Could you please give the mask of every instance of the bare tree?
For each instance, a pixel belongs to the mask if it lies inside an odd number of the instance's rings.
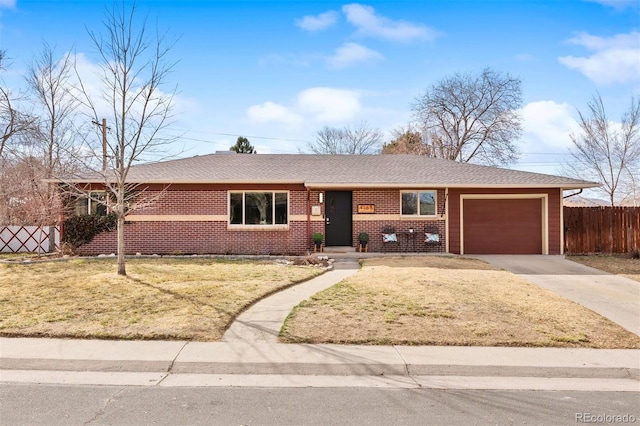
[[[623,113],[620,124],[613,123],[608,119],[601,96],[597,93],[587,104],[588,112],[584,114],[578,110],[579,118],[578,122],[580,129],[579,133],[571,133],[570,137],[573,143],[572,156],[572,161],[565,165],[570,173],[577,177],[599,181],[602,185],[602,189],[607,195],[612,206],[616,204],[618,197],[618,192],[624,185],[633,186],[632,190],[636,191],[635,184],[638,176],[632,175],[640,163],[640,100],[632,98],[628,110]]]
[[[414,118],[421,131],[426,145],[431,146],[431,156],[464,162],[474,162],[495,165],[504,165],[512,163],[518,159],[518,150],[515,144],[522,132],[521,119],[517,111],[522,103],[521,79],[486,68],[478,75],[457,73],[438,81],[417,98],[412,107]]]
[[[636,207],[640,206],[640,161],[637,161],[634,166],[627,167],[626,175],[629,177],[623,183],[623,187],[622,191],[623,197],[620,204]]]
[[[6,86],[4,80],[0,74],[0,127],[1,131],[0,138],[0,223],[10,223],[18,218],[23,222],[29,218],[16,214],[26,203],[25,193],[21,190],[26,180],[17,178],[23,174],[15,172],[22,169],[17,155],[20,151],[20,147],[25,143],[25,139],[36,130],[36,118],[31,114],[23,111],[24,103],[23,93],[14,94]],[[6,51],[0,49],[0,73],[5,71],[7,64],[7,58]]]
[[[46,191],[46,185],[43,181],[45,177],[43,163],[41,156],[31,156],[26,152],[20,152],[20,155],[14,157],[3,165],[0,175],[1,182],[0,195],[2,202],[0,206],[0,224],[19,225],[51,225],[57,217],[49,217],[56,199],[55,194]]]
[[[0,142],[0,158],[2,158],[6,148],[8,147],[9,141],[24,133],[32,130],[36,121],[33,116],[22,111],[18,108],[16,104],[21,99],[21,95],[14,95],[5,85],[4,79],[0,78],[0,127],[2,131]],[[0,50],[0,74],[5,71],[7,60],[7,55],[5,50]]]
[[[78,130],[73,126],[80,103],[71,92],[74,64],[70,55],[66,54],[61,57],[56,57],[54,49],[45,43],[41,54],[34,59],[25,77],[34,107],[34,113],[38,114],[37,128],[24,138],[24,150],[20,155],[25,157],[22,166],[23,171],[37,164],[39,171],[30,173],[40,177],[37,184],[34,182],[29,193],[32,203],[37,201],[40,208],[36,209],[42,214],[38,220],[39,224],[53,223],[60,210],[56,203],[55,186],[45,180],[65,174],[73,173],[78,167],[78,161],[70,154],[77,145]]]
[[[169,53],[173,45],[161,34],[149,35],[146,20],[141,23],[135,20],[135,4],[128,10],[123,1],[119,7],[115,5],[105,12],[104,35],[88,31],[100,57],[101,79],[102,89],[99,96],[94,94],[79,76],[81,95],[84,104],[91,110],[91,121],[100,123],[100,105],[106,105],[105,111],[110,110],[108,120],[109,134],[98,132],[104,140],[107,152],[108,167],[102,168],[103,150],[90,143],[86,148],[91,150],[93,161],[87,162],[87,166],[92,168],[94,175],[100,177],[107,193],[106,197],[93,197],[89,187],[81,188],[70,186],[96,202],[108,204],[110,211],[115,214],[117,221],[117,242],[118,274],[126,276],[124,223],[127,214],[152,202],[154,197],[141,195],[145,188],[128,181],[130,169],[135,162],[143,159],[146,154],[158,151],[176,139],[172,137],[164,137],[163,132],[171,121],[175,89],[169,92],[162,91],[166,80],[175,63],[169,59]],[[80,182],[88,176],[77,176],[74,182]]]
[[[10,140],[15,140],[17,136],[33,130],[35,122],[34,117],[19,110],[15,104],[17,100],[6,87],[0,86],[0,127],[2,131],[0,138],[0,157],[2,157],[6,149],[9,145]]]
[[[74,70],[74,65],[71,55],[65,54],[60,58],[56,58],[54,49],[45,42],[41,55],[34,60],[28,71],[26,78],[28,86],[41,113],[39,124],[40,137],[44,150],[46,173],[50,176],[61,169],[67,157],[66,153],[74,147],[77,130],[72,125],[78,108],[80,104],[70,90],[72,83],[72,74]]]
[[[309,149],[316,154],[344,154],[357,155],[374,153],[378,148],[384,135],[380,130],[370,128],[366,122],[362,122],[358,126],[353,128],[349,126],[342,128],[338,128],[325,126],[316,133],[316,141],[308,143]]]

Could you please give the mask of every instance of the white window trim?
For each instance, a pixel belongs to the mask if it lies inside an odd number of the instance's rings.
[[[270,231],[277,230],[288,230],[291,219],[291,202],[290,191],[285,190],[246,189],[248,190],[227,190],[227,226],[229,230],[251,230],[255,231],[266,230]],[[255,192],[272,193],[275,199],[275,194],[280,193],[287,195],[287,224],[245,224],[245,194]],[[231,218],[231,194],[243,194],[242,201],[242,224],[233,224],[230,222]],[[275,201],[273,204],[272,214],[275,219]]]
[[[76,202],[83,200],[86,202],[87,208],[87,215],[91,215],[92,208],[92,204],[97,204],[98,206],[103,205],[103,204],[91,198],[91,194],[106,194],[107,190],[92,190],[88,192],[88,196],[78,197],[76,200]],[[110,210],[109,206],[105,206],[107,214],[109,214]]]
[[[410,218],[414,219],[425,218],[434,218],[438,217],[438,190],[434,189],[419,189],[415,190],[400,190],[400,214],[402,218]],[[419,210],[419,194],[422,192],[434,192],[434,215],[420,215]],[[402,209],[402,193],[414,193],[418,195],[416,199],[418,204],[416,207],[416,214],[403,214]]]

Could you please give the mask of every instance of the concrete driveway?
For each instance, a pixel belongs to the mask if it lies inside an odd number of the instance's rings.
[[[478,255],[473,257],[483,260],[496,266],[514,273],[541,287],[552,291],[578,303],[594,311],[640,336],[640,283],[633,280],[611,274],[570,261],[561,256],[531,255]]]

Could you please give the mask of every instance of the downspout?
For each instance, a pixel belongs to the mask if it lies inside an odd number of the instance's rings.
[[[581,194],[583,191],[582,187],[577,193],[573,193],[566,196],[563,196],[563,199],[565,199]]]
[[[565,234],[567,230],[564,223],[564,202],[563,204],[560,208],[560,218],[562,229],[561,235],[561,239],[560,254],[563,255],[565,254]],[[563,200],[580,194],[584,191],[581,187],[578,192],[570,194],[566,196],[563,196]]]
[[[449,208],[448,210],[449,202],[448,198],[449,194],[449,190],[448,186],[445,190],[444,210],[443,215],[445,219],[445,249],[446,253],[449,253],[449,218],[448,214]]]
[[[308,242],[311,241],[311,228],[310,221],[311,213],[310,208],[311,210],[310,201],[310,190],[311,189],[307,188],[307,212],[306,233],[306,240],[305,247],[309,248],[308,247]]]

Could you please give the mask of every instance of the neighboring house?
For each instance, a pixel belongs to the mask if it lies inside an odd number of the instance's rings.
[[[370,236],[369,251],[404,250],[423,252],[438,250],[456,254],[513,253],[561,254],[563,250],[562,213],[563,191],[594,187],[596,183],[562,177],[503,169],[411,155],[274,155],[212,154],[132,167],[128,179],[150,193],[167,188],[157,202],[128,216],[125,231],[126,252],[130,254],[304,254],[313,249],[311,237],[314,232],[323,232],[325,246],[358,246],[358,233],[367,232]],[[116,248],[116,232],[101,233],[91,242],[79,248],[81,253],[92,254],[114,252]],[[416,234],[415,244],[395,244],[383,248],[382,231],[383,226],[393,226],[400,237],[411,228]],[[423,230],[434,227],[441,235],[441,246],[424,244]],[[100,181],[87,179],[93,189],[100,190]]]

